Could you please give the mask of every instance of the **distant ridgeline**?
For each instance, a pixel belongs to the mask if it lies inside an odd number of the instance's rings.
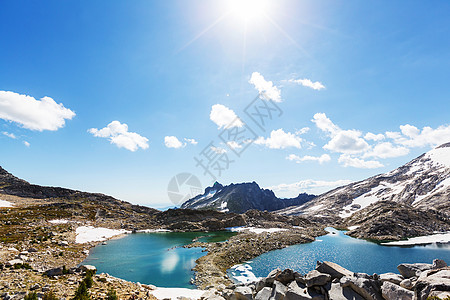
[[[181,208],[198,209],[211,209],[226,212],[243,213],[252,209],[272,211],[283,209],[295,205],[301,205],[315,198],[317,196],[304,193],[300,194],[295,198],[285,199],[278,198],[271,190],[260,188],[256,182],[248,183],[232,184],[224,186],[217,182],[212,186],[206,188],[204,194],[199,195],[183,203]]]

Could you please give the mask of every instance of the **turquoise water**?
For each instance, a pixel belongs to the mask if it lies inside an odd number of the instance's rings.
[[[379,274],[389,272],[394,272],[398,273],[397,266],[401,263],[414,263],[419,262],[426,263],[430,263],[437,258],[442,259],[450,263],[450,245],[437,245],[406,247],[398,247],[384,246],[347,236],[343,232],[330,228],[326,229],[332,232],[327,235],[319,237],[313,243],[295,245],[286,248],[265,253],[246,264],[247,270],[251,267],[251,272],[257,277],[265,277],[272,270],[277,268],[284,269],[289,268],[302,273],[306,273],[314,269],[317,261],[332,261],[354,272],[361,272],[371,274],[375,273]],[[241,276],[248,277],[252,275],[247,272],[242,272],[232,268],[228,273],[234,276]]]
[[[105,272],[113,276],[117,277],[130,281],[151,284],[161,287],[175,287],[196,288],[190,284],[190,280],[193,276],[193,268],[197,259],[206,254],[202,248],[184,248],[180,246],[188,244],[196,237],[199,241],[214,242],[218,242],[223,241],[236,233],[228,232],[211,232],[207,233],[195,232],[182,233],[166,232],[160,233],[143,233],[131,234],[119,239],[114,239],[107,242],[107,245],[100,245],[92,249],[89,256],[83,263],[93,265],[97,267],[99,273]]]

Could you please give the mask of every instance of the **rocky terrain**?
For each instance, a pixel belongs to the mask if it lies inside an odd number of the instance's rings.
[[[372,177],[365,180],[337,188],[299,206],[283,209],[277,212],[286,215],[303,215],[312,217],[316,220],[331,223],[338,222],[367,207],[371,204],[381,201],[393,201],[413,207],[426,210],[433,209],[450,214],[450,143],[446,143],[426,153],[406,164],[390,172]]]
[[[272,190],[261,189],[256,182],[248,183],[232,184],[224,186],[217,182],[211,187],[207,187],[203,195],[199,195],[183,203],[181,208],[200,209],[210,209],[225,212],[243,213],[252,209],[257,209],[263,211],[273,211],[296,205],[301,205],[315,198],[315,195],[301,194],[295,198],[287,199],[281,199],[276,197]]]
[[[205,299],[225,300],[232,299],[246,299],[267,300],[271,299],[286,300],[305,300],[309,299],[320,300],[342,300],[346,299],[361,300],[406,300],[447,299],[450,295],[450,269],[443,260],[434,260],[432,264],[402,264],[398,266],[399,274],[392,273],[376,274],[354,273],[332,262],[318,262],[316,269],[305,275],[300,274],[289,269],[283,271],[276,269],[269,273],[267,277],[253,283],[227,286],[220,286],[216,289],[211,289],[204,295]]]
[[[381,202],[377,202],[355,213],[343,222],[342,227],[353,229],[345,233],[356,238],[362,238],[377,241],[394,241],[417,236],[423,236],[438,232],[446,232],[450,231],[450,216],[444,213],[433,209],[416,208],[411,206],[391,201],[385,201]]]

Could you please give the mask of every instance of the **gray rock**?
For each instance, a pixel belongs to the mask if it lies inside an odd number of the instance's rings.
[[[306,283],[307,287],[318,286],[324,285],[328,282],[331,281],[331,275],[323,273],[320,272],[316,270],[311,270],[306,276]]]
[[[268,287],[264,287],[259,291],[255,297],[255,300],[269,300],[272,294],[272,288]]]
[[[281,272],[281,270],[279,269],[274,269],[276,270],[272,270],[268,275],[265,280],[266,284],[266,286],[268,286],[272,285],[276,278]]]
[[[377,282],[371,279],[360,277],[359,278],[355,277],[346,277],[341,278],[340,282],[342,287],[348,287],[350,288],[368,300],[383,300],[381,293],[380,287],[378,286]]]
[[[6,264],[7,267],[15,266],[16,265],[20,265],[24,263],[24,261],[20,259],[15,259],[8,261]]]
[[[324,261],[323,263],[318,261],[317,263],[316,270],[322,273],[329,274],[333,279],[337,278],[339,279],[345,276],[352,276],[353,274],[354,273],[346,269],[335,263],[331,262]]]
[[[343,287],[338,283],[332,283],[331,286],[330,290],[328,291],[329,299],[334,300],[348,300],[346,299],[355,300],[364,300],[364,298],[356,292],[350,288],[348,287]]]
[[[251,288],[244,286],[240,286],[242,287],[236,287],[230,299],[233,300],[249,300],[253,299],[253,294]]]
[[[45,272],[44,274],[50,277],[58,276],[63,275],[63,269],[61,267],[57,267],[57,268],[50,269],[46,271]]]
[[[257,281],[255,285],[255,292],[257,293],[265,287],[266,285],[265,279],[260,279],[262,280]]]
[[[447,267],[447,263],[443,260],[439,259],[435,259],[434,261],[433,259],[432,269],[438,269]]]
[[[413,289],[415,285],[415,281],[412,279],[416,278],[414,277],[411,278],[405,279],[401,281],[399,285],[404,288],[410,290],[412,290]]]
[[[300,287],[298,283],[295,280],[288,285],[285,297],[285,300],[307,299],[309,299],[305,297],[306,291],[305,289]]]
[[[35,284],[31,287],[30,288],[31,291],[36,290],[40,288],[40,285],[37,283]]]
[[[402,276],[405,278],[409,278],[420,275],[421,272],[432,269],[434,265],[428,264],[420,263],[417,263],[413,264],[400,264],[397,268]]]
[[[287,291],[287,287],[284,285],[279,281],[275,281],[274,284],[273,290],[272,291],[271,300],[283,300],[285,297]]]
[[[384,281],[382,286],[381,289],[383,298],[387,300],[412,300],[414,295],[413,291],[408,290],[388,281]]]
[[[428,272],[428,276],[424,278],[420,277],[415,286],[415,293],[416,299],[421,300],[425,300],[432,293],[446,292],[450,291],[450,269],[442,269],[436,270],[432,272]]]
[[[85,271],[90,271],[94,273],[95,274],[97,270],[95,266],[89,265],[82,265],[80,268],[81,270],[87,272]]]
[[[285,269],[285,270],[278,274],[275,279],[276,280],[280,282],[284,285],[286,285],[295,280],[295,273],[293,270],[289,269]]]
[[[379,274],[379,280],[381,280],[383,282],[387,281],[398,285],[400,284],[400,282],[404,280],[403,276],[399,275],[400,274],[390,273]]]

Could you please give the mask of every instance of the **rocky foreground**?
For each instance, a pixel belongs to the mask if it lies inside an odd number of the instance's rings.
[[[266,277],[256,282],[244,285],[232,285],[227,287],[221,286],[217,289],[211,289],[201,298],[208,300],[248,300],[252,299],[259,300],[342,300],[346,299],[361,300],[403,300],[450,299],[450,269],[444,261],[436,259],[432,264],[402,264],[398,266],[399,274],[391,273],[369,275],[364,273],[354,273],[332,262],[318,262],[316,269],[305,275],[300,274],[289,269],[282,271],[278,269],[274,270]]]

